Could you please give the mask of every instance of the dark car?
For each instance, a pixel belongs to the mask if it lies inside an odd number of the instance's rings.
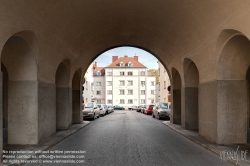
[[[116,105],[112,108],[115,110],[125,110],[125,108],[121,106],[117,105]]]

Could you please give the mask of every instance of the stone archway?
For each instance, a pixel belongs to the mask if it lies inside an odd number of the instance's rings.
[[[70,94],[69,85],[69,73],[66,66],[64,62],[61,62],[58,67],[56,73],[56,116],[56,129],[68,129],[72,122],[72,114],[69,101],[70,97],[69,92]]]
[[[174,68],[172,68],[172,76],[173,84],[172,89],[173,87],[172,94],[172,105],[171,120],[170,118],[171,123],[176,124],[181,124],[181,92],[182,84],[180,75],[178,71]]]
[[[197,68],[194,62],[189,59],[186,58],[184,61],[184,68],[185,72],[184,76],[185,82],[185,87],[183,88],[182,99],[184,102],[182,108],[182,115],[181,120],[182,118],[182,123],[181,123],[183,128],[191,130],[198,130],[199,128],[199,122],[198,103],[198,95],[199,77],[199,73]]]
[[[11,36],[5,44],[1,56],[2,68],[4,80],[3,89],[3,103],[4,101],[3,107],[4,117],[8,117],[7,124],[3,125],[8,127],[8,144],[36,144],[39,142],[38,125],[38,95],[37,66],[35,56],[31,48],[27,42],[23,38],[16,36]],[[6,111],[8,112],[6,115]]]
[[[242,35],[238,35],[231,38],[225,45],[222,50],[220,57],[218,69],[218,74],[217,78],[218,80],[217,93],[218,97],[217,112],[217,127],[218,125],[217,134],[217,143],[222,144],[243,143],[247,143],[247,119],[249,107],[249,82],[248,84],[249,76],[248,71],[250,64],[250,44],[249,39]]]

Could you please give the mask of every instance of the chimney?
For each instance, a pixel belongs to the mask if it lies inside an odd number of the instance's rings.
[[[97,62],[94,62],[93,65],[93,69],[95,70],[97,66]]]
[[[118,58],[118,56],[112,56],[112,62],[116,61]]]
[[[129,56],[126,55],[123,57],[127,58]]]
[[[134,56],[134,60],[138,62],[138,56]]]

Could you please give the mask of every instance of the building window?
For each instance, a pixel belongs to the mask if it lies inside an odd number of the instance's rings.
[[[144,86],[145,85],[145,81],[141,81],[141,86]]]
[[[96,86],[101,86],[101,82],[99,81],[97,81],[96,84]]]
[[[154,103],[154,99],[151,99],[151,103]]]
[[[133,100],[131,99],[129,99],[128,102],[128,104],[133,104]]]
[[[151,86],[154,86],[154,81],[151,81]]]
[[[141,71],[141,75],[144,76],[145,76],[145,71]]]
[[[120,75],[123,76],[125,75],[125,72],[120,72]]]
[[[112,100],[107,100],[108,105],[109,104],[112,104]]]
[[[145,99],[141,99],[141,104],[145,104]]]
[[[112,93],[112,90],[108,90],[107,93],[109,95],[113,94]]]
[[[97,75],[99,75],[100,77],[101,73],[100,71],[99,71],[97,71]]]
[[[96,91],[96,95],[101,95],[101,91]]]
[[[112,81],[107,81],[107,85],[110,86],[112,86]]]
[[[128,72],[128,75],[132,76],[133,74],[133,72]]]
[[[120,99],[120,104],[125,104],[125,100],[124,99]]]
[[[128,95],[133,95],[133,90],[128,90]]]
[[[97,99],[97,104],[101,104],[101,99]]]
[[[128,86],[132,86],[133,85],[133,81],[128,81]]]
[[[120,66],[123,67],[124,67],[124,63],[122,62],[120,62]]]
[[[141,95],[145,95],[145,90],[141,90]]]
[[[108,76],[112,75],[112,72],[108,71],[107,74],[108,75],[110,75]]]
[[[125,85],[125,81],[120,81],[120,86],[124,86]]]
[[[131,67],[133,66],[132,62],[128,62],[128,66]]]
[[[164,81],[164,89],[166,89],[166,81]]]
[[[151,95],[154,95],[154,90],[151,90]]]
[[[124,90],[120,90],[120,95],[124,95]]]

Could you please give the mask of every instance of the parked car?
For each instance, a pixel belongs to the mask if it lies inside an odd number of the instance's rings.
[[[114,109],[112,105],[108,105],[107,108],[108,106],[108,111],[112,113],[113,111],[114,113]]]
[[[83,117],[84,118],[88,118],[94,120],[96,119],[94,118],[99,118],[100,116],[99,108],[95,103],[92,102],[88,103],[85,107],[83,111],[82,109]]]
[[[113,110],[125,110],[125,108],[121,106],[117,105],[116,104],[113,108],[115,109]]]
[[[145,111],[146,108],[147,110],[148,105],[143,105],[141,109],[141,113],[144,113]]]
[[[143,113],[147,114],[145,115],[152,114],[154,105],[153,106],[152,104],[147,106],[143,109]]]
[[[136,110],[137,112],[141,112],[141,110],[143,107],[143,105],[139,105],[141,106],[138,106]]]
[[[100,114],[100,116],[106,116],[104,115],[108,114],[108,109],[107,105],[103,104],[97,104],[99,108]]]
[[[136,110],[138,108],[136,107],[138,106],[134,105],[127,108],[130,110]]]
[[[155,118],[155,117],[159,119],[160,120],[162,118],[170,118],[171,109],[169,109],[168,104],[169,103],[160,102],[158,103],[156,103],[153,109],[152,117]]]

